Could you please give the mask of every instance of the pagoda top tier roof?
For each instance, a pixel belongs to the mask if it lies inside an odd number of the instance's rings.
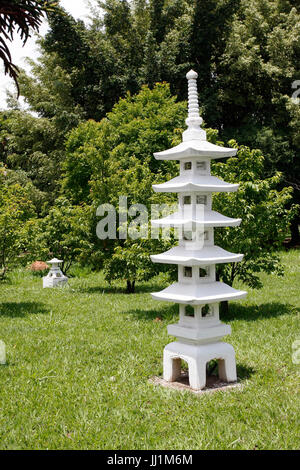
[[[200,157],[202,158],[206,157],[211,159],[215,159],[233,156],[237,154],[237,149],[222,147],[211,143],[206,140],[195,139],[193,140],[185,141],[174,147],[164,151],[154,153],[154,157],[158,160],[179,160],[188,158],[195,159]]]
[[[225,182],[214,176],[208,175],[184,175],[180,174],[182,175],[176,177],[169,181],[161,184],[156,184],[151,187],[157,192],[187,192],[192,191],[215,192],[230,192],[235,191],[239,188],[239,184],[234,184]]]
[[[192,70],[187,73],[186,77],[188,80],[188,118],[186,119],[187,129],[183,133],[182,138],[183,142],[174,147],[164,151],[154,153],[154,157],[158,160],[179,160],[187,158],[206,158],[215,159],[233,156],[236,155],[237,150],[235,149],[218,146],[207,141],[206,132],[201,127],[203,121],[199,114],[199,110],[197,86],[197,80],[198,74]]]
[[[197,284],[190,284],[177,282],[159,292],[151,293],[151,295],[154,299],[178,303],[197,305],[220,302],[227,300],[235,300],[240,299],[246,296],[248,292],[235,289],[222,282],[213,282]]]

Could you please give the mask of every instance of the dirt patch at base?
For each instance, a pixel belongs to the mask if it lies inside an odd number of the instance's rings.
[[[221,380],[216,376],[212,375],[207,377],[206,382],[206,387],[201,390],[196,390],[192,389],[189,385],[189,378],[187,373],[182,373],[180,377],[174,382],[169,382],[165,381],[162,377],[154,376],[149,379],[150,383],[179,391],[188,391],[195,394],[199,395],[205,393],[209,393],[217,391],[223,391],[235,388],[241,388],[242,386],[238,378],[238,382],[232,382],[228,383]]]

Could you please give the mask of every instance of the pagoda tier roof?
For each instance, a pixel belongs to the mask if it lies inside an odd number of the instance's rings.
[[[152,186],[155,192],[187,192],[192,191],[215,192],[230,192],[235,191],[239,188],[239,184],[234,184],[228,183],[214,176],[208,175],[186,175],[181,175],[174,178],[167,182],[160,184],[155,184]]]
[[[195,139],[182,142],[178,145],[174,147],[164,151],[154,153],[154,157],[158,160],[179,160],[187,158],[192,158],[207,157],[211,159],[215,159],[233,156],[237,154],[237,149],[222,147],[211,143],[206,140]]]
[[[197,250],[191,250],[187,249],[183,246],[176,246],[165,252],[157,255],[151,255],[150,257],[153,262],[171,264],[175,264],[192,266],[197,265],[206,265],[242,261],[243,255],[229,252],[218,246],[212,246],[205,246],[201,249]]]
[[[46,262],[50,264],[63,263],[63,260],[57,259],[58,258],[54,258]]]
[[[185,304],[198,305],[213,303],[228,300],[235,300],[240,299],[246,296],[247,292],[234,289],[226,284],[221,282],[212,282],[210,283],[191,284],[183,283],[174,283],[165,289],[159,292],[151,293],[151,295],[154,299],[159,300]]]
[[[154,226],[162,226],[181,227],[187,225],[192,225],[208,227],[218,227],[235,226],[239,226],[241,222],[241,219],[236,219],[227,217],[217,212],[212,210],[206,209],[204,212],[204,218],[198,219],[188,214],[183,219],[181,212],[176,212],[170,215],[160,219],[152,220],[151,223]]]

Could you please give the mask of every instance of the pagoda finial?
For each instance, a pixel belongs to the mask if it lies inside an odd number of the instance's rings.
[[[206,132],[200,127],[204,120],[200,117],[199,112],[198,96],[197,87],[197,80],[198,74],[194,70],[190,70],[186,75],[188,82],[188,117],[186,121],[188,128],[187,130],[183,132],[183,141],[196,140],[206,140]]]

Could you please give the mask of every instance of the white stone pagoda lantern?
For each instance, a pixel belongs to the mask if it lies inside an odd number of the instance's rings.
[[[60,265],[63,261],[56,258],[53,258],[53,259],[47,262],[47,263],[51,265],[50,272],[46,275],[48,276],[43,277],[43,288],[51,288],[64,285],[68,282],[68,278],[65,276],[61,270]]]
[[[226,382],[233,382],[237,381],[235,354],[233,347],[220,339],[231,333],[231,327],[219,321],[219,303],[223,301],[236,300],[245,297],[247,293],[233,288],[216,280],[215,264],[241,261],[244,255],[231,253],[214,244],[214,227],[227,227],[238,226],[242,220],[225,217],[212,209],[212,193],[236,191],[239,184],[230,184],[210,175],[210,160],[236,155],[236,149],[226,148],[209,143],[206,139],[206,133],[201,127],[202,119],[199,115],[197,84],[197,73],[192,70],[186,76],[188,80],[188,117],[186,121],[188,128],[183,134],[183,141],[176,147],[154,154],[156,160],[180,160],[180,175],[168,182],[152,186],[156,192],[177,192],[179,197],[179,206],[177,212],[166,217],[152,221],[152,225],[161,227],[172,226],[179,229],[179,244],[165,253],[151,256],[152,262],[178,264],[178,281],[162,291],[151,294],[154,299],[178,303],[180,315],[179,324],[168,325],[168,333],[177,337],[177,341],[170,343],[164,348],[163,379],[169,382],[177,380],[181,372],[181,359],[187,362],[189,370],[189,381],[191,389],[200,390],[206,386],[206,364],[216,358],[218,362],[219,379]]]

